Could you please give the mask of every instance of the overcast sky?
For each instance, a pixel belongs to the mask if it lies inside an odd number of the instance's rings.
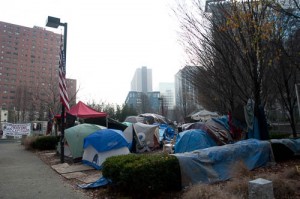
[[[123,104],[130,88],[130,84],[136,69],[145,66],[152,69],[153,83],[153,89],[157,91],[159,82],[174,82],[174,75],[185,65],[184,54],[182,48],[179,44],[177,31],[178,29],[176,20],[172,15],[170,6],[175,0],[87,0],[83,1],[51,0],[11,0],[1,2],[0,20],[4,22],[30,27],[36,26],[45,27],[47,16],[51,16],[60,18],[62,23],[68,22],[67,67],[67,78],[77,79],[77,85],[80,89],[76,99],[85,102],[92,102],[90,101]],[[63,28],[55,29],[46,27],[47,29],[59,33],[63,32]]]

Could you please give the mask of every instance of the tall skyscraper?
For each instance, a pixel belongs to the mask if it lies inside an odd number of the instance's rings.
[[[0,109],[9,111],[12,110],[16,113],[24,115],[29,112],[35,113],[38,112],[48,112],[49,108],[54,109],[59,106],[58,81],[59,50],[61,39],[61,35],[47,30],[44,28],[35,26],[32,28],[11,24],[10,23],[0,22]],[[68,79],[67,81],[68,93],[71,100],[70,104],[76,104],[76,80]]]
[[[136,69],[134,76],[131,82],[131,91],[144,92],[142,93],[152,92],[152,69],[147,69],[146,65],[145,67],[144,65],[143,67]]]
[[[176,107],[177,107],[181,110],[183,115],[186,116],[192,112],[198,110],[201,106],[199,103],[197,90],[196,89],[191,83],[189,80],[188,71],[191,66],[185,66],[185,67],[177,72],[175,76],[175,99]]]

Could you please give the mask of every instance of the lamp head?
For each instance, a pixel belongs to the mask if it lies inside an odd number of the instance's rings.
[[[60,19],[61,18],[56,18],[54,17],[48,16],[46,23],[46,26],[48,27],[57,28],[60,24],[61,26]]]

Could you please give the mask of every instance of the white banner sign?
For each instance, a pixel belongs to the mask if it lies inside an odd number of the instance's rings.
[[[6,123],[2,126],[3,134],[7,136],[21,137],[23,135],[29,135],[31,130],[31,123],[19,124]]]

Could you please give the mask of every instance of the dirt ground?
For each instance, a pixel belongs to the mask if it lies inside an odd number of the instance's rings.
[[[297,190],[295,196],[292,198],[300,198],[300,157],[296,157],[288,160],[278,162],[271,166],[256,169],[252,171],[247,171],[246,174],[238,174],[236,178],[230,181],[238,180],[240,175],[250,175],[257,178],[260,177],[271,176],[279,179],[284,177],[292,178],[288,181],[295,182],[293,186]],[[76,190],[80,190],[91,198],[93,199],[100,198],[107,199],[120,198],[124,198],[117,193],[113,192],[107,187],[98,188],[92,189],[82,189],[77,186],[84,183],[76,179],[68,179],[64,178],[65,183],[70,184]],[[57,164],[60,164],[60,156],[54,153],[56,151],[38,151],[34,153],[36,153],[44,162],[50,166]],[[161,194],[160,198],[196,198],[186,194],[192,189],[187,188],[180,192],[166,193]],[[299,172],[297,176],[292,176],[288,177],[288,173],[293,170]],[[218,184],[218,187],[222,186],[224,187],[229,182],[223,182]],[[71,160],[65,159],[65,163],[66,162],[70,164],[73,164]],[[87,174],[92,171],[83,171]],[[50,153],[52,153],[55,155],[45,155]]]

